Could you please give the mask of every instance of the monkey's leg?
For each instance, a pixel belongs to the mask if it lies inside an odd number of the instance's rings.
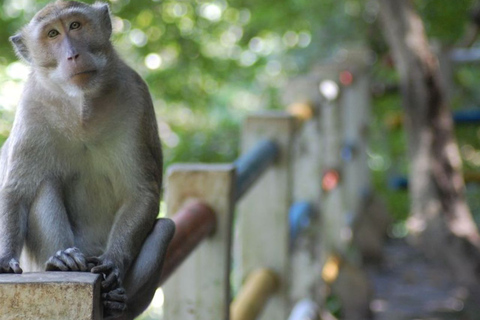
[[[73,247],[74,243],[74,237],[63,201],[60,184],[54,180],[45,180],[40,186],[30,209],[28,221],[28,227],[25,251],[26,258],[35,265],[34,269],[39,270],[44,268],[44,264],[50,256],[51,257],[47,265],[47,270],[77,270],[86,269],[81,258],[81,253],[76,249],[67,250],[66,254],[60,254],[64,251],[56,252],[62,250]]]
[[[160,278],[166,251],[175,231],[175,226],[172,220],[166,219],[158,219],[149,235],[147,237],[138,255],[131,268],[129,269],[124,282],[124,286],[128,298],[127,303],[127,314],[124,319],[132,319],[146,309],[150,303],[156,291]]]

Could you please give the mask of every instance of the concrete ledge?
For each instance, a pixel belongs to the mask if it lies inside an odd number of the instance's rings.
[[[40,273],[8,274],[0,274],[0,320],[63,320],[67,319],[90,320],[97,320],[102,319],[101,297],[100,290],[100,275],[84,272],[44,272]]]

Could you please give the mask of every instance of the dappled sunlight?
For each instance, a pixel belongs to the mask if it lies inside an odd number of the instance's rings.
[[[0,90],[0,106],[5,110],[12,111],[16,110],[17,105],[19,101],[23,88],[23,84],[15,81],[4,81]]]
[[[212,3],[206,3],[201,5],[198,11],[199,11],[200,16],[201,16],[211,21],[216,22],[220,20],[222,16],[223,11],[224,11],[226,6],[226,2],[214,2]]]
[[[146,35],[142,30],[138,29],[134,29],[130,31],[129,36],[131,43],[138,47],[144,47],[147,43],[148,39]]]
[[[3,9],[6,16],[10,18],[15,18],[20,16],[23,12],[32,13],[36,12],[35,1],[31,0],[5,0],[3,3]]]
[[[170,148],[174,148],[175,147],[179,144],[180,140],[177,134],[174,133],[168,124],[160,119],[157,119],[159,130],[159,134],[161,139],[164,144]]]
[[[159,54],[155,53],[149,53],[145,58],[145,64],[147,67],[148,68],[152,70],[158,69],[161,67],[162,63],[162,58]]]

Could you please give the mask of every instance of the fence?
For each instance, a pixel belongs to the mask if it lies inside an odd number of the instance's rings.
[[[370,179],[368,170],[366,150],[369,109],[369,85],[367,73],[357,65],[347,70],[329,67],[318,72],[314,80],[309,79],[318,98],[309,100],[322,101],[318,104],[298,103],[293,109],[297,116],[284,112],[266,112],[249,116],[244,123],[242,137],[242,156],[230,165],[176,165],[170,168],[167,175],[167,212],[175,212],[187,201],[194,198],[210,206],[217,215],[216,232],[202,243],[198,248],[164,285],[166,319],[284,319],[318,313],[314,304],[300,312],[290,313],[298,302],[305,304],[305,299],[322,302],[325,298],[325,280],[320,275],[324,274],[329,282],[337,276],[330,270],[340,267],[341,259],[331,258],[347,256],[360,208],[370,190]],[[340,89],[337,79],[341,72],[350,79]],[[319,86],[332,91],[320,96]],[[236,295],[232,300],[231,281]]]
[[[307,81],[309,92],[298,99],[289,112],[264,112],[248,116],[243,126],[241,156],[232,164],[176,164],[168,169],[166,181],[167,212],[178,227],[168,251],[161,282],[165,295],[165,319],[200,320],[225,319],[241,320],[254,319],[313,319],[326,297],[327,287],[342,274],[342,265],[356,265],[357,261],[350,253],[357,225],[371,191],[366,151],[369,116],[369,98],[368,63],[345,59],[340,64],[320,68],[306,78],[299,79],[300,83]],[[57,303],[54,308],[69,306],[77,319],[97,319],[99,298],[98,279],[88,278],[91,297],[79,302],[88,311],[81,314],[64,300]],[[0,275],[0,296],[8,290],[8,285],[19,285],[25,275]],[[12,313],[11,298],[0,299],[0,308]],[[361,311],[349,307],[350,296],[344,303],[345,311],[361,315]],[[28,290],[22,289],[26,299],[31,296],[35,286],[31,284]],[[62,290],[49,288],[41,300],[45,303],[48,295]],[[43,274],[37,274],[34,283],[52,283],[41,279]],[[80,281],[78,286],[73,285],[74,292],[86,283]],[[60,282],[73,284],[63,278]],[[50,312],[48,319],[56,319]]]

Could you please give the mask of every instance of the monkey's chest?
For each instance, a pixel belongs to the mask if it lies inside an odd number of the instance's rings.
[[[90,157],[78,158],[79,162],[74,171],[65,177],[64,183],[64,203],[75,239],[75,244],[81,248],[90,248],[96,251],[103,250],[107,242],[109,234],[117,213],[128,196],[129,183],[132,182],[128,171],[124,166],[128,159],[122,159],[121,155],[95,154],[94,158]]]
[[[115,218],[116,213],[121,205],[121,201],[110,178],[102,175],[93,178],[89,176],[76,176],[65,184],[64,203],[73,234],[75,246],[81,248],[87,254],[97,254],[102,253],[107,243],[109,234]]]

